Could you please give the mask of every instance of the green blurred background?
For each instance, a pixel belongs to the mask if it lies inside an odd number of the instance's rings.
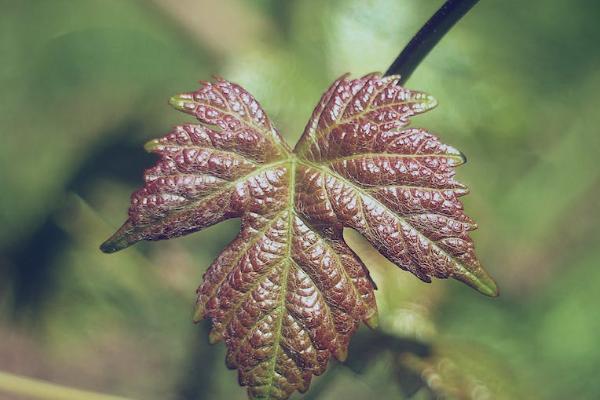
[[[236,373],[224,367],[224,345],[208,346],[206,323],[190,323],[194,292],[206,267],[235,234],[239,222],[230,221],[191,236],[167,242],[142,243],[115,255],[100,254],[97,246],[125,219],[130,191],[141,185],[142,171],[154,162],[142,149],[144,141],[164,134],[175,124],[192,120],[165,105],[171,95],[197,88],[197,81],[217,74],[242,85],[258,98],[287,139],[294,143],[322,91],[341,73],[362,74],[385,69],[441,2],[430,0],[204,0],[79,0],[1,1],[0,30],[0,370],[71,386],[138,399],[245,399],[245,392],[236,384]],[[600,399],[600,346],[596,345],[600,326],[600,223],[599,112],[600,100],[599,1],[484,0],[450,32],[418,68],[406,85],[435,95],[440,104],[436,110],[414,120],[415,125],[429,127],[446,142],[462,150],[470,160],[457,174],[471,189],[464,206],[481,228],[473,234],[480,258],[500,285],[501,297],[491,300],[452,280],[427,285],[388,263],[349,231],[348,238],[370,267],[379,287],[380,331],[361,330],[354,339],[347,364],[331,363],[328,373],[316,379],[304,399],[432,399]],[[0,392],[0,399],[22,399],[8,393]]]

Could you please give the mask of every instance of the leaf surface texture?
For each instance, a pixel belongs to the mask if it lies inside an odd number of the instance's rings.
[[[478,262],[468,233],[477,226],[464,212],[459,197],[467,193],[467,188],[454,179],[454,167],[465,162],[462,154],[422,128],[408,128],[409,118],[435,107],[435,100],[428,95],[398,86],[398,76],[383,77],[372,73],[356,80],[343,75],[323,95],[294,150],[289,148],[256,100],[241,87],[221,79],[203,83],[199,90],[172,97],[171,105],[196,117],[200,124],[177,125],[166,137],[149,142],[145,148],[161,157],[155,166],[145,172],[145,186],[132,195],[128,221],[100,247],[106,252],[118,251],[138,241],[167,239],[191,233],[230,218],[241,218],[241,231],[210,266],[199,289],[195,319],[212,319],[211,342],[224,341],[228,349],[226,365],[239,370],[239,383],[247,387],[251,399],[286,399],[295,391],[307,391],[312,377],[323,373],[331,356],[344,361],[350,339],[361,321],[374,328],[378,322],[374,292],[375,286],[365,265],[343,240],[343,228],[356,229],[390,261],[429,283],[432,277],[459,279],[487,295],[497,295],[497,287]]]

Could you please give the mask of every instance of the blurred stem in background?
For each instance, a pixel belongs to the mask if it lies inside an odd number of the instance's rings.
[[[54,400],[128,400],[127,398],[101,394],[93,392],[76,389],[30,378],[21,377],[17,375],[0,372],[0,392],[4,391],[10,393],[37,399]]]

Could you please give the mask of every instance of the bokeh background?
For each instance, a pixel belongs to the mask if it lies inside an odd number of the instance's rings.
[[[216,74],[243,85],[259,99],[288,141],[295,142],[322,91],[339,75],[384,71],[418,28],[441,5],[441,1],[418,0],[155,0],[1,1],[0,30],[0,371],[134,399],[245,399],[245,391],[237,386],[235,373],[224,366],[224,346],[207,344],[208,325],[190,323],[195,291],[207,266],[236,233],[238,221],[229,221],[196,234],[168,242],[142,243],[114,255],[101,254],[97,247],[125,218],[131,192],[141,184],[142,171],[154,162],[141,148],[146,140],[163,135],[174,124],[192,120],[165,104],[170,95],[197,88],[197,81]],[[591,1],[484,0],[450,32],[418,68],[406,85],[435,95],[439,108],[414,120],[414,125],[426,126],[466,154],[469,161],[457,174],[472,190],[464,199],[467,211],[481,226],[474,234],[479,256],[499,284],[502,296],[491,300],[454,281],[437,281],[427,286],[384,260],[350,231],[347,238],[368,264],[379,287],[380,329],[374,332],[362,328],[353,341],[347,364],[331,363],[328,373],[316,379],[304,399],[432,399],[600,399],[600,317],[600,201],[599,135],[600,79],[600,3]],[[23,399],[5,391],[0,399]]]

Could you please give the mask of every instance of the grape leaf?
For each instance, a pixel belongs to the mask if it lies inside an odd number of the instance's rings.
[[[374,328],[378,322],[374,292],[375,286],[365,265],[343,240],[343,227],[354,228],[393,263],[429,283],[432,277],[458,279],[487,295],[497,295],[496,285],[478,263],[468,232],[477,226],[465,215],[459,197],[467,193],[467,188],[454,180],[454,167],[464,163],[464,156],[425,130],[407,127],[411,116],[430,110],[436,103],[431,96],[398,86],[398,77],[371,74],[355,80],[343,75],[323,95],[294,151],[287,145],[255,99],[241,87],[221,79],[204,83],[197,91],[172,97],[172,106],[196,117],[202,124],[176,126],[167,136],[147,143],[146,148],[161,158],[145,175],[145,186],[132,195],[128,221],[100,247],[105,252],[118,251],[138,241],[167,239],[191,233],[230,218],[241,218],[241,231],[209,268],[199,289],[194,319],[211,318],[213,325],[210,342],[225,341],[228,351],[226,359],[228,367],[238,369],[240,385],[247,386],[250,399],[286,399],[296,390],[306,392],[313,376],[323,374],[331,355],[340,361],[346,359],[349,340],[361,321]]]

